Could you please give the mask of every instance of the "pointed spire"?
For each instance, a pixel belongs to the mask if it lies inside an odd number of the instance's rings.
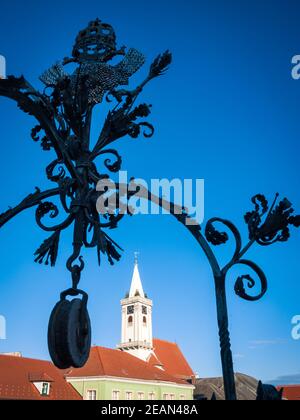
[[[138,265],[138,260],[139,252],[135,252],[134,254],[135,260],[135,265]]]
[[[131,285],[129,296],[131,298],[139,295],[140,296],[144,298],[145,296],[143,289],[142,284],[140,277],[138,266],[138,257],[139,253],[137,252],[135,252],[135,257],[134,270]]]

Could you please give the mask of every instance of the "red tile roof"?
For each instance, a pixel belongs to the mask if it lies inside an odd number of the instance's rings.
[[[71,385],[66,382],[62,372],[55,368],[53,364],[49,362],[24,358],[22,357],[6,356],[0,355],[0,400],[17,400],[81,400],[82,398]],[[39,382],[41,381],[50,382],[50,392],[49,396],[41,396],[33,382]]]
[[[111,377],[134,379],[150,381],[159,381],[176,383],[181,384],[186,384],[186,381],[175,377],[164,371],[125,352],[101,347],[92,347],[90,357],[87,363],[83,368],[70,370],[66,376],[69,378],[92,377],[106,376]]]
[[[55,381],[48,375],[44,372],[45,373],[30,372],[28,375],[29,381],[32,382],[48,382],[50,383]]]
[[[190,378],[195,376],[195,374],[185,358],[183,354],[177,344],[157,339],[153,339],[153,343],[155,355],[156,357],[163,366],[166,373],[177,378],[186,379]],[[148,362],[156,364],[153,358]]]
[[[284,388],[283,397],[284,399],[291,400],[299,400],[300,402],[300,385],[289,385],[287,386],[280,386],[276,388],[279,390],[283,388]]]
[[[163,368],[163,366],[162,362],[158,359],[156,355],[152,353],[148,359],[147,361],[150,365]]]

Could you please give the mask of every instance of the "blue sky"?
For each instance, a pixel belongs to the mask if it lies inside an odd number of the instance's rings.
[[[291,78],[291,58],[300,52],[300,6],[297,0],[276,1],[222,0],[163,0],[144,3],[134,0],[107,2],[54,0],[50,2],[12,0],[1,5],[0,53],[6,57],[8,74],[25,75],[31,83],[39,87],[38,76],[56,61],[70,54],[75,36],[91,20],[97,17],[112,24],[116,29],[119,44],[137,48],[146,54],[149,65],[156,54],[169,48],[174,53],[174,62],[168,75],[150,84],[143,94],[143,100],[153,104],[151,120],[157,129],[152,141],[124,139],[117,146],[123,156],[124,168],[132,176],[146,178],[204,178],[206,183],[205,205],[206,219],[215,216],[229,218],[237,224],[246,240],[247,234],[242,215],[252,209],[250,198],[257,193],[265,193],[271,200],[277,191],[291,200],[300,213],[299,172],[299,111],[300,83]],[[178,342],[195,371],[201,376],[213,376],[221,373],[213,280],[206,260],[198,246],[185,230],[168,216],[141,216],[124,220],[112,236],[126,249],[122,261],[112,268],[106,262],[98,269],[95,252],[85,252],[87,264],[81,286],[89,292],[94,344],[112,347],[119,343],[121,318],[119,302],[129,288],[133,267],[133,251],[140,251],[140,270],[145,289],[154,302],[154,333],[156,337]],[[247,303],[236,297],[233,290],[234,277],[228,279],[228,301],[233,352],[235,356],[235,370],[266,380],[271,380],[284,376],[287,383],[293,375],[300,379],[299,353],[300,343],[291,339],[291,318],[300,313],[300,287],[298,267],[300,241],[298,232],[294,231],[289,243],[263,248],[256,246],[248,255],[263,267],[269,279],[269,293],[258,303]],[[59,292],[69,286],[69,277],[64,264],[71,251],[71,233],[64,234],[57,267],[52,269],[34,264],[33,253],[46,236],[35,224],[33,211],[28,211],[0,230],[1,267],[0,290],[0,314],[7,318],[7,341],[0,341],[0,351],[19,351],[30,357],[47,358],[46,329],[50,312],[59,297]],[[1,98],[0,103],[1,124],[0,128],[1,148],[0,164],[1,188],[1,208],[16,204],[36,186],[48,187],[43,168],[54,158],[29,139],[34,120],[20,112],[13,103]],[[101,117],[101,107],[93,130],[95,135]],[[221,259],[229,255],[226,250],[218,249]],[[146,73],[146,68],[137,75],[142,80]]]

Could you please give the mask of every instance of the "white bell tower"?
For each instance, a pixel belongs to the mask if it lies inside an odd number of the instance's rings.
[[[153,349],[152,328],[152,308],[153,304],[151,300],[145,295],[140,277],[138,266],[138,253],[135,253],[135,259],[134,270],[129,295],[127,295],[125,299],[121,300],[122,314],[122,334],[121,343],[118,348],[131,354],[134,356],[146,361]]]

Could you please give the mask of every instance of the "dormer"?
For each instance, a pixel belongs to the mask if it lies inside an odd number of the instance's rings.
[[[29,380],[35,387],[39,393],[41,397],[49,397],[51,392],[51,385],[53,381],[53,379],[46,374],[45,373],[39,374],[41,373],[30,373],[29,376]]]

